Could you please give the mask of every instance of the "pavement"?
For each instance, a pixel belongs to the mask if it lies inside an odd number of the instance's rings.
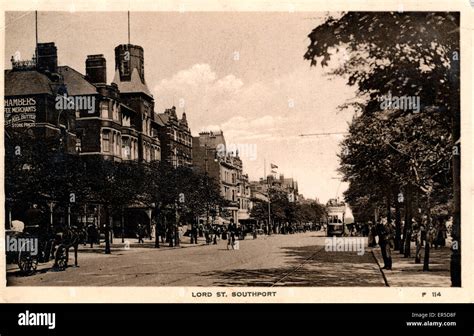
[[[411,257],[405,259],[404,255],[392,250],[392,270],[382,270],[388,286],[393,287],[451,287],[450,272],[450,255],[451,257],[450,243],[448,242],[446,247],[441,247],[437,249],[430,248],[429,271],[423,271],[424,251],[423,247],[421,251],[421,263],[415,264],[415,244],[411,243]],[[380,249],[376,247],[371,250],[381,267],[383,267],[383,260]]]

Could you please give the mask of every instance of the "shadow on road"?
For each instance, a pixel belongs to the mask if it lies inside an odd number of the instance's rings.
[[[300,286],[305,287],[328,286],[355,286],[359,287],[376,286],[384,286],[384,282],[380,271],[371,254],[367,252],[360,256],[355,252],[326,252],[322,246],[306,246],[302,247],[283,247],[282,251],[285,262],[283,267],[259,269],[243,269],[239,268],[227,270],[202,273],[200,275],[216,279],[212,285],[219,286],[254,286],[258,287],[273,286]]]

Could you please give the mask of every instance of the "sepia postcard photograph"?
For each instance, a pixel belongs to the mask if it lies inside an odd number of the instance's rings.
[[[468,0],[456,6],[439,6],[434,10],[404,5],[355,9],[305,3],[281,2],[276,10],[266,9],[263,1],[256,10],[209,9],[196,3],[174,2],[172,7],[120,7],[112,9],[104,6],[76,8],[73,2],[56,9],[40,8],[4,10],[3,111],[3,253],[5,293],[42,293],[66,293],[70,297],[84,289],[89,301],[93,292],[133,296],[128,287],[138,288],[135,301],[155,287],[172,302],[174,293],[182,300],[316,300],[297,289],[316,289],[355,298],[358,290],[377,291],[383,301],[383,290],[407,288],[415,300],[447,300],[451,289],[471,287],[472,277],[462,265],[472,259],[471,172],[470,137],[461,149],[461,133],[471,135],[470,113],[471,89],[471,73],[461,72],[461,60],[472,62],[471,51],[464,57],[461,36],[470,38],[472,31],[461,12],[472,10]]]

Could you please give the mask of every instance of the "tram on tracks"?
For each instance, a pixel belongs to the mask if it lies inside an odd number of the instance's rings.
[[[326,229],[326,233],[328,237],[337,236],[343,236],[346,230],[345,225],[345,217],[346,207],[345,203],[340,201],[337,199],[329,199],[326,205],[327,215]]]

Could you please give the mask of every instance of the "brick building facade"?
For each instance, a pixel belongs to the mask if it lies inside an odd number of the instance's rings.
[[[193,140],[190,129],[188,125],[185,112],[182,113],[181,119],[178,118],[175,105],[171,108],[165,110],[165,112],[156,115],[156,121],[159,126],[158,129],[158,135],[162,145],[162,159],[173,165],[174,167],[183,166],[191,167],[193,164],[193,155],[192,151],[193,147]]]
[[[228,202],[228,206],[223,209],[228,215],[228,219],[233,218],[236,223],[249,218],[250,196],[250,188],[247,175],[243,174],[243,168],[242,161],[237,152],[234,153],[226,151],[226,142],[222,131],[217,132],[201,132],[198,137],[193,137],[193,150],[194,166],[206,173],[217,181],[224,199]]]

